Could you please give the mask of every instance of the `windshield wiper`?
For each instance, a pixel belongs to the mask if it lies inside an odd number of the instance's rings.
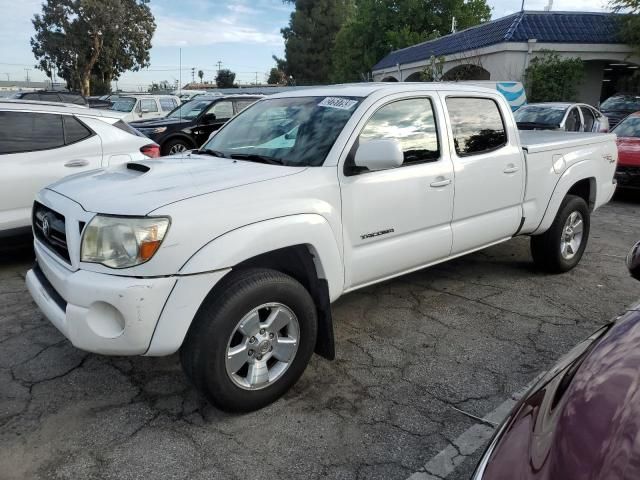
[[[231,153],[230,158],[250,161],[274,165],[284,165],[283,161],[277,158],[263,155],[255,154],[241,154],[237,153],[232,155]]]
[[[199,154],[210,155],[223,158],[228,158],[225,153],[217,150],[209,149],[199,149],[194,152],[194,153]]]

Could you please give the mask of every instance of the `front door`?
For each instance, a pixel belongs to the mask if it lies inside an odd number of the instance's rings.
[[[522,153],[517,138],[517,131],[512,124],[504,121],[511,114],[505,102],[489,95],[476,96],[468,95],[460,96],[459,92],[442,92],[441,97],[446,108],[449,121],[450,151],[455,171],[455,198],[452,223],[453,243],[452,256],[511,237],[517,232],[522,219],[522,202],[524,187],[524,166]]]
[[[370,115],[360,130],[340,173],[341,186],[346,288],[351,289],[414,269],[449,256],[452,241],[450,224],[453,204],[453,167],[439,133],[444,122],[438,99],[425,96],[410,98],[403,96],[388,97],[387,102],[370,109]],[[358,145],[370,139],[398,139],[404,152],[404,164],[397,168],[380,171],[361,171],[351,165]]]
[[[193,132],[197,146],[203,145],[208,139],[212,132],[216,131],[228,121],[233,115],[233,104],[231,100],[222,100],[216,102],[205,111],[200,117],[199,123]]]

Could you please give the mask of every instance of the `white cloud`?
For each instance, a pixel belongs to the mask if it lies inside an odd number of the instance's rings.
[[[553,0],[552,11],[605,11],[607,8],[607,2],[604,0],[581,0],[579,3],[574,0]],[[493,18],[498,18],[515,12],[520,10],[522,4],[522,0],[488,0],[489,5],[493,7]],[[535,10],[542,11],[548,4],[550,0],[525,0],[524,5],[525,10]]]
[[[236,17],[220,17],[209,20],[202,20],[178,18],[158,15],[156,19],[157,27],[153,40],[153,46],[179,46],[183,47],[190,46],[203,46],[224,43],[233,43],[282,45],[282,37],[278,34],[258,30],[254,27],[239,24]]]

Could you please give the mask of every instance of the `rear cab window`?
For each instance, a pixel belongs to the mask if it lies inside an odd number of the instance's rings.
[[[173,110],[177,105],[176,101],[173,98],[167,97],[159,99],[162,110],[168,112]]]
[[[158,107],[155,100],[153,99],[142,99],[140,102],[140,111],[145,112],[156,112],[158,111]]]
[[[446,97],[446,105],[450,120],[456,154],[460,157],[483,154],[499,149],[507,144],[507,137],[505,125],[497,102],[491,98],[473,97]]]

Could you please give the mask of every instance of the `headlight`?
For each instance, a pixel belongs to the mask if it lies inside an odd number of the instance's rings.
[[[162,133],[166,131],[168,127],[164,126],[163,127],[159,127],[152,129],[152,133]]]
[[[169,218],[163,217],[119,217],[96,215],[85,228],[81,249],[81,262],[99,263],[111,268],[125,268],[141,264],[151,259],[159,248],[170,224]]]

